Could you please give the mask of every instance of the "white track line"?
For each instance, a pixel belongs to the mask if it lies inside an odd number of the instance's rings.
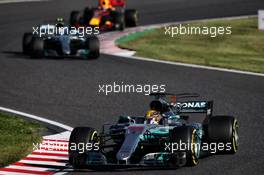
[[[26,157],[37,158],[44,158],[51,159],[64,160],[68,160],[68,157],[59,156],[55,156],[41,155],[29,155]]]
[[[72,171],[72,169],[67,169],[66,171],[68,172],[60,172],[53,174],[56,175],[62,175],[68,173],[70,171]]]
[[[149,58],[134,56],[124,56],[123,54],[122,58],[123,57],[136,60],[152,62],[165,64],[172,65],[180,66],[185,67],[201,69],[211,70],[224,72],[233,73],[242,74],[246,75],[257,76],[264,77],[264,74],[260,73],[249,72],[247,71],[243,71],[231,69],[222,68],[206,66],[191,64],[175,62],[171,61],[159,60]]]
[[[57,171],[60,169],[48,168],[32,167],[34,166],[30,167],[32,166],[21,166],[15,165],[11,165],[5,168],[19,169],[23,170],[27,169],[25,170],[38,171]]]
[[[29,118],[37,120],[43,122],[48,123],[48,124],[56,126],[62,128],[66,130],[72,131],[73,128],[71,127],[58,122],[54,121],[41,117],[34,115],[19,111],[3,107],[0,107],[1,112],[2,111],[9,112],[14,114],[23,116]]]
[[[66,156],[68,155],[68,152],[64,151],[63,152],[61,151],[47,150],[36,150],[32,152],[35,153],[49,153],[60,154]]]
[[[61,145],[59,145],[45,144],[46,145],[42,144],[38,146],[38,150],[46,150],[44,149],[49,150],[59,151],[68,150],[68,144],[67,146]]]
[[[61,142],[58,140],[59,141],[54,141],[44,140],[43,139],[42,144],[51,144],[63,146],[68,146],[69,143],[67,142]]]
[[[7,175],[35,175],[37,174],[25,173],[11,172],[5,171],[0,171],[0,174]]]
[[[74,128],[67,126],[70,128],[67,128],[71,130],[69,131],[67,131],[60,133],[52,135],[42,137],[45,139],[52,140],[65,141],[69,141],[69,137],[71,133],[70,131]]]
[[[21,160],[18,162],[24,163],[38,165],[43,165],[58,166],[65,166],[66,169],[66,163],[64,163],[53,161],[41,161],[27,160]]]
[[[49,1],[47,0],[0,0],[0,4],[16,3],[33,2],[38,2],[45,1]]]

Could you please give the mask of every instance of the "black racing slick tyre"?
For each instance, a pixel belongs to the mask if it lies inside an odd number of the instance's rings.
[[[92,128],[88,127],[77,127],[75,128],[74,128],[70,135],[68,153],[69,151],[69,163],[76,169],[81,168],[84,164],[85,166],[85,153],[92,150],[85,150],[82,148],[86,148],[88,143],[94,145],[98,140],[98,134],[96,130]],[[85,145],[82,147],[80,147],[80,145]]]
[[[125,22],[127,27],[134,27],[138,25],[139,18],[138,11],[133,9],[128,9],[130,10],[126,10],[125,13]]]
[[[89,24],[90,21],[94,15],[94,9],[89,7],[86,7],[83,12],[83,24]]]
[[[114,12],[114,29],[116,30],[123,31],[125,27],[125,20],[124,13],[120,13],[116,12],[115,14]]]
[[[24,33],[23,38],[22,45],[23,53],[26,54],[30,54],[31,47],[32,37],[33,39],[33,34],[28,32],[29,33]]]
[[[100,44],[99,40],[96,36],[92,36],[92,37],[87,38],[85,42],[85,46],[87,50],[88,48],[89,52],[88,58],[95,59],[99,58],[100,54]]]
[[[170,132],[170,142],[174,144],[174,145],[177,144],[178,148],[177,152],[185,152],[186,154],[186,166],[194,166],[198,164],[199,152],[200,152],[199,145],[199,141],[197,133],[197,130],[192,127],[188,126],[182,126],[180,127],[176,127],[172,130]],[[181,144],[182,146],[183,144],[185,145],[184,149],[179,149]]]
[[[70,22],[71,27],[72,26],[79,25],[81,21],[81,15],[79,11],[72,11],[70,15],[70,21],[69,19]]]
[[[223,149],[216,151],[219,153],[233,154],[237,152],[238,146],[238,123],[236,118],[231,116],[214,116],[209,120],[208,131],[208,139],[210,144],[214,143],[215,144],[219,145],[220,144],[225,145]]]
[[[44,55],[44,40],[42,38],[38,37],[34,37],[32,38],[31,49],[31,54],[30,52],[31,58],[42,58]]]

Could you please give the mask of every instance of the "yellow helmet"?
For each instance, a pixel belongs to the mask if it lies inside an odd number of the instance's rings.
[[[149,119],[153,117],[153,116],[158,114],[158,111],[154,110],[148,110],[146,114],[146,118]]]
[[[111,1],[109,0],[99,0],[99,4],[102,8],[107,9],[112,8]]]

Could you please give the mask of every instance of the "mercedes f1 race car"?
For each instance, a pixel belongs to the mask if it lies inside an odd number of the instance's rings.
[[[154,93],[149,95],[156,97],[150,104],[150,109],[145,116],[120,116],[115,124],[104,124],[100,133],[90,127],[78,127],[74,128],[70,136],[69,145],[69,164],[75,169],[79,169],[83,168],[97,170],[123,169],[126,168],[142,168],[146,167],[175,168],[182,166],[194,166],[198,164],[199,158],[217,153],[218,154],[232,154],[237,152],[238,144],[238,123],[235,117],[223,115],[219,116],[212,115],[213,109],[213,101],[182,101],[180,100],[189,97],[193,98],[199,96],[196,94],[180,94]],[[202,114],[206,115],[201,123],[191,122],[190,117],[195,117]]]
[[[50,57],[75,57],[73,56],[81,57],[87,59],[94,59],[99,57],[100,53],[100,46],[99,39],[94,35],[86,35],[79,33],[76,29],[74,32],[71,28],[57,24],[55,25],[46,24],[48,25],[40,25],[37,30],[31,33],[30,32],[24,33],[22,44],[23,52],[24,54],[29,55],[33,58]]]
[[[99,4],[98,7],[94,8],[86,7],[83,12],[83,14],[82,14],[78,11],[72,11],[70,17],[70,25],[78,27],[79,26],[84,26],[99,27],[100,31],[113,30],[124,30],[125,27],[133,27],[138,25],[138,12],[134,9],[125,9],[125,0],[99,0]]]

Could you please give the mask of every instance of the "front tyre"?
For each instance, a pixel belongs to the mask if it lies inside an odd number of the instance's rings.
[[[215,116],[210,119],[208,127],[208,137],[209,143],[223,144],[225,145],[225,149],[223,150],[218,150],[218,152],[222,153],[226,153],[233,154],[237,152],[238,146],[238,123],[236,118],[231,116]]]
[[[31,54],[30,52],[31,58],[40,58],[44,57],[44,40],[42,38],[38,37],[33,37],[32,39],[31,50]]]
[[[85,154],[87,152],[92,150],[84,150],[80,148],[80,145],[94,144],[93,145],[98,141],[98,134],[96,130],[92,128],[88,127],[75,127],[71,133],[69,141],[69,150],[68,148],[69,154],[69,163],[76,169],[81,168],[84,164],[85,166],[85,158],[86,160]]]
[[[178,150],[175,151],[180,152],[185,152],[186,156],[186,166],[194,166],[198,164],[198,160],[200,152],[200,148],[199,143],[200,145],[199,137],[197,133],[197,130],[190,126],[183,126],[179,127],[176,127],[172,130],[170,132],[170,142],[177,145],[178,146]],[[186,145],[182,148],[186,148],[184,150],[180,149],[180,145]]]
[[[88,54],[87,58],[95,59],[99,58],[100,54],[100,43],[98,37],[94,36],[87,38],[85,42],[85,49],[89,50],[89,54]]]

